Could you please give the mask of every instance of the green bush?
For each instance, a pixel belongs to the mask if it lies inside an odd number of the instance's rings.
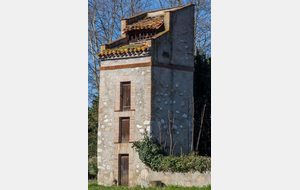
[[[143,140],[134,142],[132,147],[136,148],[138,153],[139,157],[143,163],[154,171],[174,172],[178,172],[185,173],[190,171],[194,172],[197,171],[202,172],[211,169],[211,158],[209,157],[200,156],[193,152],[188,155],[182,155],[178,157],[172,155],[168,156],[165,155],[163,150],[160,146],[158,142],[155,137],[149,137],[145,132]]]
[[[157,140],[154,138],[149,138],[145,133],[143,140],[134,142],[132,147],[135,147],[137,150],[139,157],[144,164],[152,169],[152,170],[157,171],[158,171],[160,167],[160,163],[162,162],[163,158],[163,150],[158,144]]]
[[[97,176],[98,171],[97,164],[97,157],[93,157],[89,159],[88,162],[88,170],[90,175]]]

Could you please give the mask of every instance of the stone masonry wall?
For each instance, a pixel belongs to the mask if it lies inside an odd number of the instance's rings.
[[[171,21],[171,22],[172,48],[171,63],[173,64],[186,66],[193,67],[194,61],[194,6],[189,6],[182,9],[172,12]]]
[[[150,112],[151,107],[150,103],[151,99],[151,67],[138,67],[136,68],[128,68],[112,70],[100,70],[100,87],[99,116],[98,139],[98,183],[100,184],[109,186],[113,184],[114,179],[118,180],[118,154],[129,154],[129,185],[132,186],[133,182],[145,167],[140,160],[136,152],[131,147],[132,143],[118,143],[117,141],[119,122],[119,117],[130,117],[130,142],[139,140],[143,137],[142,135],[146,130],[150,131]],[[118,111],[119,99],[120,101],[119,92],[120,89],[118,85],[123,81],[131,81],[131,103],[135,105],[130,106],[135,110],[127,111]]]
[[[151,61],[151,57],[137,57],[139,58],[126,59],[122,59],[110,60],[102,61],[101,66],[107,66],[124,65],[138,63],[144,63],[149,62]],[[133,74],[135,74],[134,71]]]
[[[182,148],[182,153],[187,154],[189,153],[191,148],[192,130],[192,125],[193,107],[192,103],[193,91],[193,72],[171,69],[155,67],[152,70],[152,107],[151,130],[155,137],[159,138],[159,125],[161,130],[161,141],[163,145],[166,138],[166,130],[168,129],[167,139],[166,152],[169,152],[170,143],[169,128],[169,122],[168,111],[170,111],[170,121],[172,126],[173,118],[175,113],[175,118],[174,129],[172,130],[173,140],[173,148],[175,144],[174,153],[180,156]]]
[[[172,69],[157,67],[152,67],[152,92],[151,96],[152,100],[151,105],[151,112],[152,116],[151,121],[151,131],[157,138],[161,132],[161,141],[164,142],[166,138],[166,133],[169,128],[169,120],[168,111],[170,111],[170,120],[172,121],[175,113],[175,123],[173,131],[172,130],[174,152],[178,155],[182,153],[188,154],[191,148],[192,130],[192,125],[193,107],[192,103],[193,93],[193,72],[181,70]],[[190,67],[194,67],[194,57],[193,59],[194,43],[193,41],[194,37],[194,6],[189,6],[176,11],[172,11],[167,14],[170,18],[170,30],[167,34],[155,39],[154,43],[152,61],[154,62],[178,65]],[[169,153],[170,141],[170,137],[168,132],[167,135],[167,144],[166,149]]]
[[[154,62],[179,65],[193,67],[194,61],[193,62],[194,56],[194,6],[189,6],[176,11],[165,12],[165,16],[166,24],[170,21],[170,31],[164,35],[160,36],[154,40],[153,39],[152,46],[153,51],[152,56],[152,61]]]
[[[177,141],[174,151],[177,155],[181,154],[181,146],[182,148],[182,153],[189,154],[192,128],[192,105],[190,106],[191,99],[193,94],[192,85],[193,73],[188,71],[169,69],[157,67],[139,67],[135,68],[131,68],[112,70],[102,70],[100,73],[100,99],[99,118],[98,141],[98,183],[107,186],[113,185],[113,180],[118,178],[118,154],[129,153],[129,177],[132,177],[130,186],[139,185],[141,180],[148,176],[157,177],[157,171],[150,175],[151,171],[141,162],[137,153],[131,146],[131,143],[118,143],[116,139],[118,135],[118,118],[124,116],[130,116],[130,139],[136,141],[141,139],[143,134],[146,130],[158,137],[159,131],[158,126],[159,122],[162,130],[162,142],[165,138],[165,131],[168,126],[168,110],[170,110],[170,117],[173,118],[173,112],[176,118],[173,133],[173,145]],[[133,105],[134,111],[118,112],[119,89],[118,85],[122,80],[125,81],[129,80],[133,81],[131,85],[134,89],[131,102],[135,104]],[[167,151],[170,142],[168,134]]]
[[[184,173],[180,173],[174,172],[176,173],[166,172],[159,172],[151,171],[150,169],[146,169],[143,176],[142,180],[156,181],[160,181],[166,185],[170,185],[189,186],[195,186],[200,187],[205,186],[211,184],[211,171],[201,172],[203,173],[198,172],[192,173],[193,172]],[[142,182],[138,181],[137,183],[139,184]]]

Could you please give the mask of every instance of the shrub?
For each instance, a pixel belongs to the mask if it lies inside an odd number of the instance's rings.
[[[137,150],[139,157],[144,164],[152,169],[152,170],[157,171],[159,170],[161,161],[162,161],[163,157],[163,149],[159,146],[157,141],[155,138],[151,138],[147,136],[147,133],[146,133],[141,141],[138,141],[134,142],[132,147],[135,147]]]
[[[97,164],[97,157],[93,157],[89,159],[88,162],[88,171],[90,175],[97,176],[98,171]]]
[[[139,157],[144,164],[150,168],[155,171],[161,171],[168,172],[166,171],[174,172],[178,172],[185,173],[190,171],[194,172],[197,171],[202,172],[211,169],[211,158],[209,157],[200,156],[193,152],[188,155],[182,155],[178,157],[172,155],[168,156],[165,155],[163,150],[160,146],[156,138],[150,137],[145,132],[143,140],[134,142],[132,147],[136,148],[138,153]]]

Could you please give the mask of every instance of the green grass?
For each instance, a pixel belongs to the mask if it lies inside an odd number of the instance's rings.
[[[141,186],[139,185],[132,188],[121,186],[115,186],[107,187],[100,185],[96,184],[98,183],[93,183],[88,185],[88,190],[129,190],[127,189],[134,190],[145,189],[149,190],[153,189],[170,190],[211,190],[211,185],[205,186],[200,188],[198,187],[191,187],[173,186],[174,185],[167,186],[160,188],[148,187],[150,188],[141,188]]]

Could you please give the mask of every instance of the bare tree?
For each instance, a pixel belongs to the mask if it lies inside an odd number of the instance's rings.
[[[195,23],[194,27],[195,41],[194,39],[195,46],[195,50],[198,49],[203,53],[206,52],[210,52],[211,44],[211,0],[187,0],[188,3],[193,3],[195,6]]]
[[[122,18],[130,17],[140,13],[145,12],[151,9],[154,4],[155,6],[156,1],[138,0],[119,0],[120,2],[120,6],[122,10]]]
[[[100,85],[99,76],[99,69],[101,62],[98,58],[96,54],[100,52],[101,48],[101,44],[104,44],[112,41],[120,37],[120,32],[121,28],[120,19],[132,16],[146,11],[150,9],[153,2],[142,0],[89,0],[88,3],[88,68],[89,76],[88,74],[89,86],[89,101],[91,102],[94,98],[99,96],[99,83]]]
[[[177,6],[182,5],[182,1],[180,0],[164,0],[168,5],[169,7],[173,7]]]
[[[194,4],[195,6],[195,13],[194,34],[194,38],[195,38],[194,42],[195,50],[198,49],[203,53],[206,52],[210,52],[211,44],[211,0],[158,0],[158,4],[160,8],[174,7],[176,6],[190,4]]]
[[[99,95],[99,83],[100,85],[99,76],[99,68],[102,62],[98,58],[96,54],[100,52],[101,48],[100,49],[101,44],[107,43],[121,35],[117,32],[120,30],[119,21],[119,6],[117,0],[106,1],[102,0],[89,0],[88,5],[88,64],[88,68],[89,76],[88,74],[89,86],[89,100],[91,101],[94,97]]]

